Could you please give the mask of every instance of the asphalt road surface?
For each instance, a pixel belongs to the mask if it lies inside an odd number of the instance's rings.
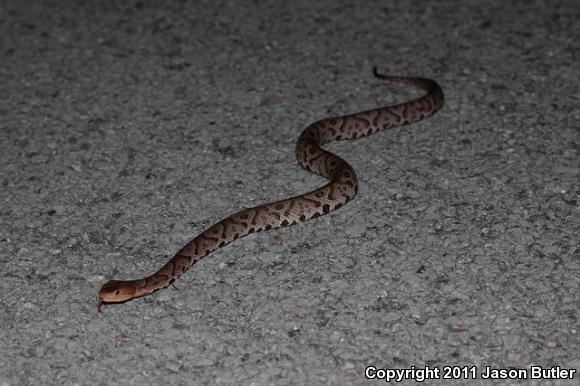
[[[580,3],[576,1],[219,1],[13,1],[0,3],[0,385],[355,385],[404,384],[459,384],[578,385],[580,293]],[[422,93],[400,85],[385,85],[371,77],[374,65],[383,73],[431,77],[441,84],[447,97],[444,109],[427,121],[327,146],[354,166],[361,184],[358,197],[340,210],[303,224],[242,238],[198,262],[169,289],[122,304],[104,306],[102,314],[96,314],[97,290],[108,279],[136,279],[157,271],[185,242],[234,211],[306,192],[326,182],[297,166],[293,148],[300,131],[316,120],[410,100]]]

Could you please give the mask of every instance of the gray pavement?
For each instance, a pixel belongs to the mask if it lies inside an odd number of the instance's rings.
[[[365,378],[366,368],[441,371],[458,381],[428,379],[423,384],[580,385],[578,373],[571,379],[532,379],[532,365],[547,370],[579,370],[580,246],[580,3],[576,1],[259,1],[81,2],[0,1],[0,337],[0,385],[375,385],[386,381]],[[243,238],[197,263],[171,289],[96,312],[97,290],[105,280],[138,278],[154,272],[188,240],[233,211],[304,192],[325,182],[298,167],[293,154],[295,139],[308,124],[318,119],[403,101],[421,94],[406,87],[384,85],[371,77],[373,65],[385,73],[433,77],[446,92],[446,108],[427,121],[328,147],[355,166],[360,182],[359,196],[342,209],[308,223]],[[528,380],[482,379],[488,366],[510,377],[528,375]],[[404,384],[419,383],[421,371],[408,372]],[[543,375],[564,378],[562,371]]]

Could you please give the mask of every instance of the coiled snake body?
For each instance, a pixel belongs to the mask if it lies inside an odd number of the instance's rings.
[[[354,139],[372,134],[379,130],[408,124],[419,121],[432,115],[442,108],[444,101],[443,91],[435,81],[426,78],[389,76],[380,74],[374,69],[374,75],[378,78],[387,81],[407,84],[424,89],[428,94],[416,99],[405,103],[379,108],[345,116],[323,119],[308,126],[301,134],[296,144],[296,156],[300,165],[307,170],[330,180],[325,186],[305,194],[243,210],[229,216],[207,229],[187,244],[157,272],[143,279],[124,281],[110,280],[100,288],[97,308],[100,313],[102,303],[120,302],[150,294],[157,290],[170,286],[180,276],[197,261],[215,250],[251,233],[279,228],[306,221],[326,214],[341,207],[355,197],[358,189],[357,178],[353,169],[348,163],[336,155],[321,148],[322,145],[331,141]]]

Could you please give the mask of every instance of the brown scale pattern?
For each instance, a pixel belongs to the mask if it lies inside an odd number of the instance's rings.
[[[379,108],[345,116],[325,119],[313,123],[302,132],[296,144],[296,154],[299,164],[307,170],[330,180],[325,186],[305,194],[243,210],[229,216],[211,227],[189,242],[164,266],[157,272],[143,279],[124,281],[113,280],[106,283],[100,288],[98,310],[103,302],[123,302],[133,298],[146,295],[173,284],[175,280],[196,262],[213,251],[251,233],[284,227],[309,220],[326,214],[341,207],[354,198],[358,190],[357,176],[351,166],[341,158],[321,148],[326,142],[355,139],[372,134],[380,130],[412,123],[431,116],[443,107],[444,99],[443,91],[435,81],[424,78],[386,76],[374,71],[375,76],[386,81],[407,84],[424,89],[428,94],[415,100],[396,105]]]

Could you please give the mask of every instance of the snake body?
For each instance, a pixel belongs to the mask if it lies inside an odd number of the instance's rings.
[[[159,271],[143,279],[123,281],[112,280],[105,283],[100,289],[97,308],[100,313],[102,303],[124,302],[133,298],[144,296],[171,285],[196,262],[216,250],[239,238],[255,232],[266,231],[299,223],[324,215],[343,206],[355,197],[358,189],[357,178],[353,169],[348,163],[336,155],[321,148],[321,146],[331,141],[354,139],[370,135],[380,130],[404,125],[419,121],[434,114],[444,106],[444,93],[435,81],[426,78],[390,76],[379,74],[376,69],[372,72],[378,78],[388,82],[395,82],[411,85],[427,91],[426,95],[408,102],[374,109],[350,115],[323,119],[308,126],[301,134],[296,144],[296,156],[300,165],[307,170],[330,180],[325,186],[304,194],[240,211],[229,216],[210,227],[181,248]]]

